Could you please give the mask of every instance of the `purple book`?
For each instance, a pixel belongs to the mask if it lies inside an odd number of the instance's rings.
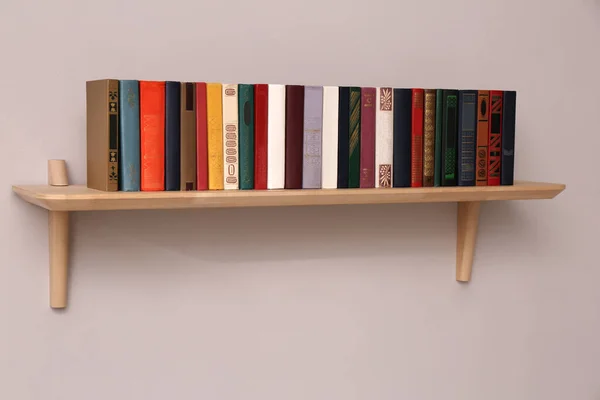
[[[303,171],[302,188],[309,188],[314,189],[321,188],[322,166],[322,134],[323,90],[323,86],[305,86],[304,111],[303,160]]]

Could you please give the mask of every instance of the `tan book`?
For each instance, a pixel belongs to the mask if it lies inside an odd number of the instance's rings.
[[[180,177],[181,181],[180,186],[180,190],[197,190],[196,159],[196,154],[197,150],[196,143],[196,110],[195,87],[194,83],[187,83],[181,82],[181,116],[180,147],[181,151],[180,162]]]
[[[86,95],[87,167],[87,188],[105,191],[118,191],[118,171],[119,113],[119,81],[112,79],[86,81]]]
[[[224,189],[239,189],[239,173],[238,169],[239,161],[239,149],[238,140],[239,136],[238,119],[238,84],[223,84],[223,140],[224,180]]]

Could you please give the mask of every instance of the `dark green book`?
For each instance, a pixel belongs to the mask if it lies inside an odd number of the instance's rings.
[[[239,167],[240,189],[245,190],[254,189],[254,86],[249,84],[239,84],[238,89],[239,144]]]
[[[435,113],[436,117],[435,126],[435,142],[434,149],[435,147],[434,176],[434,186],[437,187],[441,186],[442,168],[442,131],[443,123],[442,125],[443,117],[443,89],[437,89],[436,94],[436,109]]]
[[[441,182],[442,186],[457,186],[457,150],[458,128],[458,90],[443,90],[443,121],[442,144],[442,171]]]
[[[348,188],[359,188],[360,184],[360,119],[361,97],[361,91],[360,87],[350,87],[350,97],[349,140],[349,165]]]

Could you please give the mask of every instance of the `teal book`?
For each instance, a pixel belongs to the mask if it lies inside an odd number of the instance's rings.
[[[139,82],[136,80],[121,80],[119,83],[119,91],[121,95],[119,97],[119,128],[120,132],[119,139],[119,191],[140,191],[140,114],[139,91]]]
[[[442,131],[443,123],[442,125],[443,117],[443,94],[441,89],[437,89],[436,94],[436,108],[435,112],[436,118],[435,125],[434,154],[434,186],[437,187],[441,186],[442,166]]]
[[[254,189],[254,85],[248,84],[238,84],[238,110],[239,132],[239,167],[240,189],[245,190]]]

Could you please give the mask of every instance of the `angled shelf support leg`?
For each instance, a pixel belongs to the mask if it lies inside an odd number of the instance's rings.
[[[480,209],[480,202],[475,201],[473,202],[458,202],[458,209],[457,232],[457,243],[456,280],[466,282],[470,281],[476,241]]]

